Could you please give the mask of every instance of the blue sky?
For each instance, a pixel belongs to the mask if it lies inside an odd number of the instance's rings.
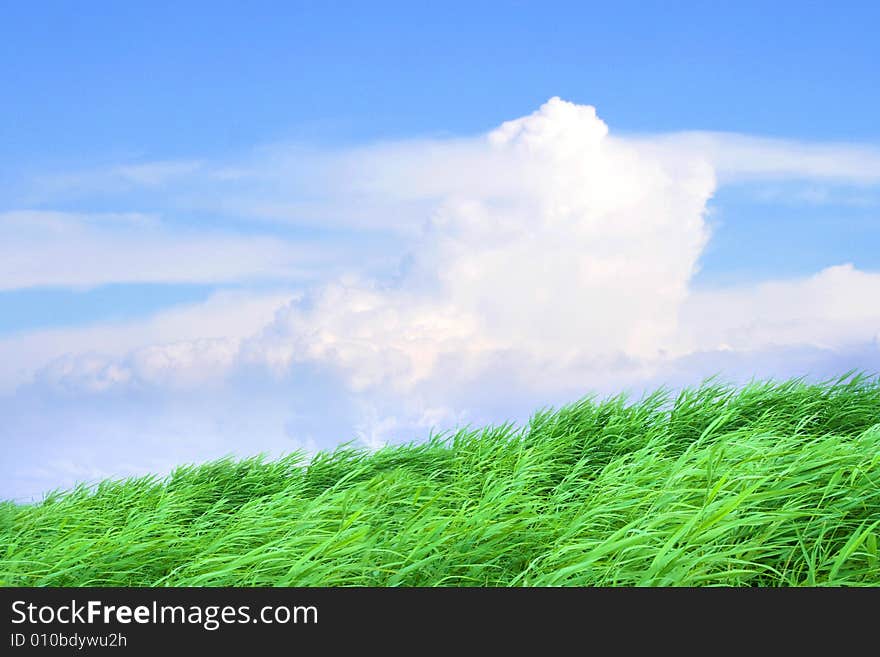
[[[875,111],[880,93],[872,81],[876,67],[876,3],[731,2],[636,2],[608,3],[509,2],[429,3],[299,3],[173,2],[129,3],[89,2],[6,3],[0,35],[0,67],[10,93],[0,110],[5,157],[29,161],[100,161],[118,157],[171,158],[221,154],[262,142],[304,136],[338,141],[482,131],[508,117],[523,115],[553,95],[600,107],[615,129],[647,131],[709,129],[827,140],[880,140]]]
[[[15,410],[0,439],[20,460],[1,495],[21,497],[76,480],[154,470],[227,453],[323,448],[352,437],[372,446],[464,422],[499,421],[590,392],[698,382],[703,375],[818,375],[879,362],[880,324],[867,299],[880,291],[880,95],[877,3],[496,3],[20,3],[7,3],[0,28],[0,360],[0,409]]]

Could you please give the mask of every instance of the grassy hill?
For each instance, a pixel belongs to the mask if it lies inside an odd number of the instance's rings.
[[[556,411],[537,413],[525,428],[504,426],[456,434],[374,452],[346,449],[320,454],[308,463],[299,455],[271,462],[255,459],[182,467],[167,477],[111,481],[51,495],[35,506],[0,505],[0,581],[5,585],[239,585],[418,585],[423,586],[492,585],[880,585],[880,379],[849,376],[820,385],[794,381],[754,384],[741,389],[710,383],[671,398],[662,391],[633,404],[620,397],[596,403],[587,399]]]

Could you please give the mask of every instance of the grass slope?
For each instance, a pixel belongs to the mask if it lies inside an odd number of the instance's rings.
[[[798,381],[753,384],[740,390],[710,382],[671,399],[661,391],[633,405],[620,396],[598,403],[588,400],[535,416],[526,428],[497,427],[369,453],[348,448],[320,454],[307,465],[299,455],[272,462],[226,460],[179,469],[165,479],[145,478],[106,482],[52,495],[36,506],[0,505],[0,581],[5,585],[211,585],[767,585],[880,585],[880,380],[850,375],[834,382],[811,385]]]

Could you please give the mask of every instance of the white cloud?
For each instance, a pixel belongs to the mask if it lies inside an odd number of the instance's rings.
[[[140,187],[162,187],[186,179],[191,179],[206,167],[205,163],[193,160],[174,160],[123,164],[107,167],[41,176],[36,183],[41,194],[50,194],[54,196],[78,196],[89,193],[106,193],[110,191],[122,191]]]
[[[165,310],[149,318],[111,324],[42,330],[0,338],[0,392],[8,392],[38,376],[42,381],[68,389],[100,390],[140,382],[153,384],[161,382],[179,384],[210,381],[223,373],[232,362],[232,354],[237,353],[239,341],[258,332],[273,319],[275,313],[295,296],[289,292],[258,293],[244,292],[219,292],[202,303],[182,305]]]
[[[423,154],[429,172],[404,174],[409,194],[432,194],[441,198],[413,252],[411,266],[399,286],[385,289],[353,281],[329,285],[281,316],[263,337],[247,344],[251,354],[261,351],[270,362],[325,361],[349,373],[355,389],[383,383],[405,387],[430,377],[442,356],[453,356],[467,366],[482,367],[487,354],[514,352],[527,361],[548,361],[562,368],[573,359],[617,355],[634,358],[658,357],[677,332],[677,314],[708,235],[703,216],[715,184],[712,169],[704,159],[650,150],[608,136],[608,129],[591,108],[553,99],[531,116],[506,123],[467,149],[478,166],[461,167],[461,150],[451,149],[448,162],[433,147]]]
[[[785,182],[772,182],[751,184],[748,197],[763,203],[770,203],[778,205],[799,205],[824,206],[842,208],[874,208],[880,206],[880,198],[875,187],[849,184],[838,185],[832,182],[820,182],[811,181],[795,183]]]
[[[847,345],[869,343],[880,325],[880,305],[871,301],[880,298],[880,273],[860,272],[850,264],[828,267],[811,277],[784,281],[770,281],[746,287],[693,293],[683,308],[682,347],[690,350],[722,348],[737,350],[752,350],[778,346],[795,345],[831,349]]]
[[[340,249],[334,246],[309,243],[292,243],[275,238],[171,227],[154,217],[137,214],[83,214],[35,211],[0,212],[0,290],[45,286],[85,287],[111,283],[153,282],[162,283],[209,283],[263,279],[309,279],[338,261]]]
[[[134,387],[155,386],[168,390],[219,386],[235,364],[240,346],[238,338],[212,338],[150,345],[133,350],[121,357],[92,352],[63,355],[53,360],[36,372],[37,382],[56,391],[97,393]]]
[[[736,182],[799,179],[855,184],[880,184],[880,150],[877,146],[840,143],[807,143],[798,141],[719,132],[682,132],[644,139],[645,144],[654,143],[663,149],[673,147],[701,154],[712,162],[721,183]]]

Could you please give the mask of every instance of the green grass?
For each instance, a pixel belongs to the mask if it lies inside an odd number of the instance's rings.
[[[526,427],[504,426],[460,433],[371,453],[347,448],[320,454],[308,463],[299,454],[271,462],[255,459],[182,467],[167,477],[112,481],[52,494],[36,505],[0,504],[0,580],[4,585],[313,586],[725,585],[744,586],[880,585],[880,379],[851,375],[818,385],[797,381],[756,383],[739,389],[710,382],[672,397],[661,391],[633,404],[620,397],[597,402],[585,400],[558,410],[537,413]]]

